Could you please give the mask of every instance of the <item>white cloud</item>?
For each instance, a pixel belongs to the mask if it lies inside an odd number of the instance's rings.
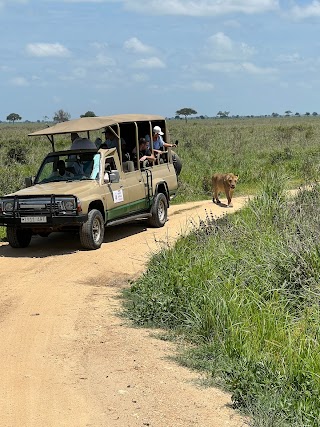
[[[147,53],[152,51],[153,49],[149,46],[144,44],[137,38],[136,37],[132,37],[124,42],[124,48],[127,50],[137,53]]]
[[[10,71],[10,67],[9,67],[5,65],[0,65],[0,71],[5,72],[9,72]]]
[[[219,49],[223,50],[232,51],[233,47],[233,43],[231,39],[223,33],[221,32],[219,32],[208,38],[209,43],[213,45],[216,49],[221,50]]]
[[[207,64],[203,67],[211,71],[220,72],[224,73],[245,72],[249,74],[260,75],[267,75],[276,73],[278,71],[274,68],[268,67],[265,68],[256,66],[255,64],[248,62],[239,63],[231,62],[216,62]]]
[[[65,47],[59,43],[52,43],[54,44],[46,43],[31,43],[26,46],[26,51],[29,55],[39,57],[65,57],[70,55],[70,51]]]
[[[134,68],[146,68],[150,69],[161,68],[165,68],[166,66],[162,60],[156,57],[152,57],[148,58],[142,59],[136,61],[133,65]]]
[[[238,13],[251,14],[255,14],[278,10],[279,8],[279,0],[197,0],[199,1],[191,0],[61,0],[67,3],[121,3],[126,10],[134,11],[145,14],[146,13],[158,16],[164,15],[205,16],[217,16]]]
[[[232,39],[222,32],[218,32],[208,38],[204,48],[204,54],[208,56],[213,57],[217,60],[224,61],[232,61],[236,59],[241,59],[243,60],[248,58],[255,54],[256,52],[255,48],[250,46],[243,42],[234,42]]]
[[[268,68],[259,67],[251,63],[247,62],[241,64],[241,68],[245,71],[250,74],[254,74],[258,75],[265,74],[263,75],[269,74],[273,74],[278,71],[274,68],[266,67]]]
[[[22,87],[25,86],[29,86],[29,83],[26,78],[22,77],[15,77],[10,80],[10,83],[14,86],[18,86]]]
[[[198,16],[214,16],[235,13],[253,14],[276,10],[279,8],[279,0],[197,0],[199,1],[190,0],[123,0],[123,3],[126,9],[144,13],[150,13],[158,16],[161,15],[175,15]]]
[[[203,92],[211,91],[214,90],[214,86],[212,83],[201,81],[195,81],[191,84],[191,88],[196,91]]]
[[[295,19],[302,19],[312,17],[319,17],[320,15],[320,2],[316,0],[313,0],[312,3],[303,7],[297,5],[292,8],[291,13]]]

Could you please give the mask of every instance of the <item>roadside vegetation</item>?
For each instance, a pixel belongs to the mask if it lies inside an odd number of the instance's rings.
[[[232,392],[233,405],[252,417],[252,425],[262,427],[311,427],[320,426],[320,407],[318,403],[320,387],[320,354],[319,350],[320,328],[319,288],[320,270],[320,189],[317,185],[320,161],[320,120],[314,117],[290,118],[193,120],[168,120],[171,142],[180,141],[176,151],[183,161],[179,191],[174,203],[211,198],[211,175],[215,172],[232,172],[240,176],[235,195],[256,195],[242,211],[217,220],[208,211],[206,219],[189,234],[180,238],[173,248],[165,248],[151,260],[146,273],[127,290],[125,312],[137,325],[154,326],[166,329],[170,338],[178,338],[187,344],[178,359],[186,366],[206,372],[209,384],[217,384]],[[23,186],[25,176],[34,175],[43,157],[52,147],[47,139],[26,137],[28,133],[43,127],[43,124],[17,124],[0,124],[0,195],[12,192]],[[294,197],[288,197],[287,190],[309,185],[308,189],[300,190]],[[70,143],[62,139],[58,141],[58,148],[65,148]],[[4,229],[0,230],[0,239],[4,237]]]
[[[173,248],[165,248],[152,258],[145,274],[126,291],[126,313],[137,325],[161,327],[170,331],[169,337],[182,339],[187,343],[179,358],[184,365],[207,373],[208,383],[221,386],[231,392],[233,405],[252,418],[251,426],[276,427],[304,427],[320,425],[319,393],[320,389],[320,309],[319,305],[320,253],[320,187],[316,184],[310,189],[301,191],[293,198],[287,197],[284,191],[286,180],[278,173],[269,173],[261,191],[241,212],[215,220],[208,211],[207,218],[193,232],[179,239]]]

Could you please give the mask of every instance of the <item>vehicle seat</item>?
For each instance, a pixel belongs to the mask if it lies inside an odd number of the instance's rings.
[[[133,161],[126,161],[122,163],[124,173],[125,172],[131,172],[135,170],[134,163]]]

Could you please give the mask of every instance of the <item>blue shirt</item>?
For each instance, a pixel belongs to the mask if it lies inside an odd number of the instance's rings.
[[[164,146],[164,142],[162,136],[158,134],[157,137],[157,139],[153,141],[153,149],[158,150],[162,150]],[[148,135],[145,136],[146,141],[150,143],[150,136]]]

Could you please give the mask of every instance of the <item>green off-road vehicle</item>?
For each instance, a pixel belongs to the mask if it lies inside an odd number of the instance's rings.
[[[164,134],[164,140],[169,143],[169,135],[164,117],[159,116],[130,114],[104,117],[87,117],[60,123],[32,133],[28,136],[46,136],[52,145],[52,152],[45,157],[35,177],[26,179],[26,188],[0,198],[0,225],[7,226],[7,238],[11,246],[15,248],[27,247],[34,235],[46,236],[55,231],[79,231],[81,246],[87,249],[98,249],[104,240],[105,227],[145,218],[152,227],[161,227],[165,224],[170,200],[177,190],[177,176],[181,168],[181,164],[177,155],[170,148],[156,155],[156,161],[149,163],[140,161],[139,156],[134,156],[131,152],[139,152],[139,139],[149,134],[150,148],[153,152],[152,132],[153,126],[160,126]],[[86,148],[79,148],[55,152],[55,135],[66,135],[66,141],[71,144],[70,136],[77,132]],[[112,132],[118,142],[115,148],[104,148],[103,134],[107,132]],[[101,134],[101,145],[94,143],[88,144],[91,135]],[[126,144],[118,144],[124,140]]]

